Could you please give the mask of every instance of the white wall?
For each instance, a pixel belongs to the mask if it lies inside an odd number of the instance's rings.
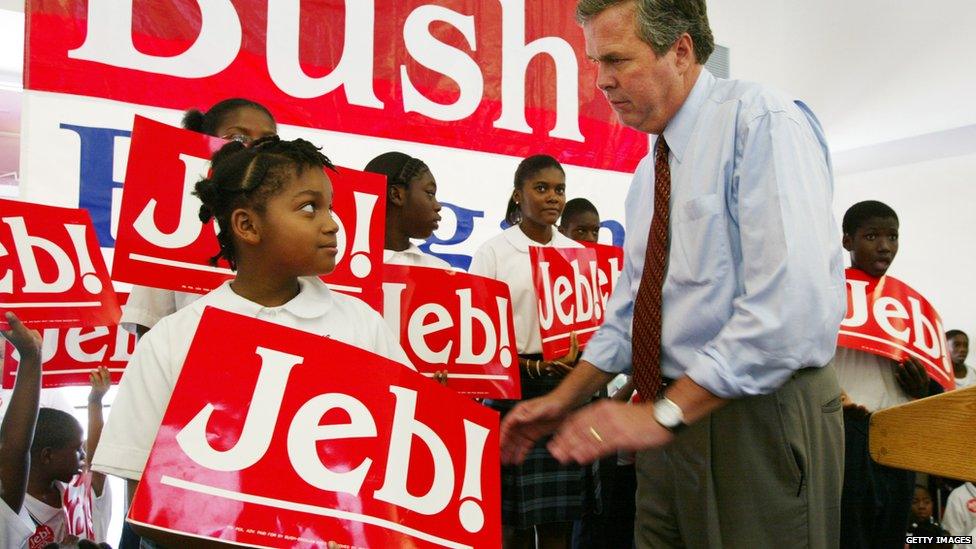
[[[969,62],[976,54],[976,3],[969,0],[941,0],[937,2],[911,2],[907,0],[818,0],[709,0],[709,13],[716,41],[731,48],[731,76],[761,82],[795,93],[812,107],[824,125],[836,161],[835,213],[839,222],[849,205],[864,199],[878,199],[894,207],[901,219],[901,248],[890,272],[926,295],[942,315],[946,329],[959,328],[976,337],[976,289],[972,281],[976,268],[976,241],[973,221],[976,217],[976,75]]]

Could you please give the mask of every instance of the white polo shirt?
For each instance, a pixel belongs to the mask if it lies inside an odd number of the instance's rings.
[[[414,369],[380,315],[358,299],[332,291],[317,277],[299,278],[301,287],[298,295],[286,304],[276,307],[264,307],[235,294],[228,281],[189,306],[163,319],[142,338],[127,366],[92,463],[96,471],[136,480],[140,479],[151,448],[205,307],[209,306],[331,338],[389,358]],[[247,334],[227,334],[227,337],[247,338]]]
[[[895,376],[893,360],[866,352],[838,346],[833,362],[841,389],[845,391],[853,403],[863,406],[871,413],[911,401],[911,397],[902,389]]]
[[[49,527],[53,531],[56,540],[63,540],[69,535],[68,516],[64,507],[52,507],[28,494],[25,494],[24,508],[33,522]],[[107,542],[107,537],[112,508],[112,497],[108,482],[105,482],[101,496],[95,494],[91,488],[88,496],[91,501],[92,528],[94,537],[89,540],[98,543]],[[57,482],[57,486],[63,501],[65,492],[69,487],[63,483]],[[72,482],[81,480],[77,475]],[[92,475],[90,470],[82,474]]]
[[[535,242],[528,238],[518,226],[513,226],[483,244],[474,255],[468,273],[493,278],[507,283],[511,294],[517,350],[519,354],[542,353],[542,345],[538,312],[537,295],[533,284],[529,250],[529,246],[542,246],[566,248],[578,248],[583,246],[560,233],[553,227],[553,239],[545,245]]]
[[[397,251],[386,249],[384,251],[384,263],[394,265],[431,267],[447,269],[452,269],[451,265],[445,261],[435,256],[423,252],[415,245],[411,243],[408,248],[402,251]]]
[[[153,328],[161,319],[187,306],[205,295],[134,285],[123,308],[120,324],[123,328],[131,333],[135,334],[137,325]]]

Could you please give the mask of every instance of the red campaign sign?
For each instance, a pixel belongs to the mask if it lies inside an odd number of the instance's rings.
[[[307,0],[300,2],[165,0],[120,3],[109,0],[30,0],[27,6],[28,34],[25,80],[27,89],[93,97],[182,110],[190,97],[199,106],[241,95],[241,82],[247,82],[247,97],[266,105],[281,123],[523,157],[544,152],[573,165],[632,172],[647,152],[647,136],[620,125],[605,98],[595,87],[596,67],[586,59],[582,31],[575,21],[574,3],[563,0],[453,1],[448,3],[425,0]]]
[[[565,355],[570,349],[570,333],[575,331],[580,351],[602,323],[603,313],[603,303],[600,297],[600,289],[597,252],[589,248],[562,248],[530,246],[533,280],[538,299],[538,303],[543,355],[546,360],[553,360]]]
[[[406,266],[384,265],[384,316],[413,364],[426,376],[445,369],[449,372],[448,386],[459,393],[471,397],[501,399],[521,399],[510,294],[507,284],[497,280],[446,269]]]
[[[606,311],[608,301],[613,292],[620,274],[623,268],[624,253],[622,247],[595,243],[583,242],[579,242],[587,248],[595,250],[597,255],[597,262],[599,293],[601,300],[603,311]]]
[[[135,347],[137,337],[117,324],[110,326],[102,326],[86,328],[44,329],[42,333],[42,387],[49,388],[68,386],[90,386],[90,371],[102,366],[108,367],[113,383],[118,383]],[[5,342],[6,347],[2,367],[2,389],[10,389],[14,386],[20,356],[9,342]],[[118,297],[120,304],[124,304],[129,294],[119,293]]]
[[[841,324],[838,345],[893,359],[900,362],[910,355],[924,365],[929,376],[947,390],[954,389],[955,383],[952,365],[947,353],[943,325],[940,316],[926,299],[906,284],[890,276],[875,278],[858,269],[848,268],[846,272],[848,309],[846,317]]]
[[[226,141],[136,116],[133,128],[113,264],[113,276],[116,280],[148,286],[198,293],[208,292],[235,275],[223,258],[215,267],[209,261],[219,249],[214,221],[203,224],[198,220],[200,201],[191,194],[195,184],[208,170],[210,158]],[[340,227],[338,238],[339,254],[336,259],[336,268],[326,279],[330,287],[361,299],[380,311],[382,296],[380,289],[383,241],[383,225],[374,221],[384,219],[386,182],[383,176],[338,167],[338,172],[327,171],[333,186],[333,215]]]
[[[121,313],[92,225],[91,219],[86,210],[55,207],[10,200],[0,199],[0,311],[13,310],[27,326],[34,329],[111,325],[117,323]],[[7,329],[8,325],[4,317],[0,316],[0,328]]]
[[[165,414],[128,517],[136,525],[181,537],[162,541],[168,546],[185,546],[187,537],[266,547],[324,546],[331,541],[345,547],[495,547],[501,546],[498,414],[394,362],[337,341],[208,307],[204,313]],[[233,369],[214,366],[232,363]]]

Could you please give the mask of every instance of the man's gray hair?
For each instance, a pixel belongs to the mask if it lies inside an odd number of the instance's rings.
[[[674,44],[683,33],[688,33],[693,41],[695,57],[699,64],[704,64],[714,49],[714,40],[708,21],[705,0],[578,0],[576,15],[578,23],[583,24],[610,7],[626,3],[633,3],[636,8],[636,20],[638,36],[651,47],[658,56],[664,55]]]

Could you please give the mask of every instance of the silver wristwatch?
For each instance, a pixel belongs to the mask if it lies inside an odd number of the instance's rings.
[[[680,407],[675,403],[667,398],[661,398],[653,404],[653,417],[659,424],[671,432],[676,434],[686,426],[684,419],[684,415]]]

